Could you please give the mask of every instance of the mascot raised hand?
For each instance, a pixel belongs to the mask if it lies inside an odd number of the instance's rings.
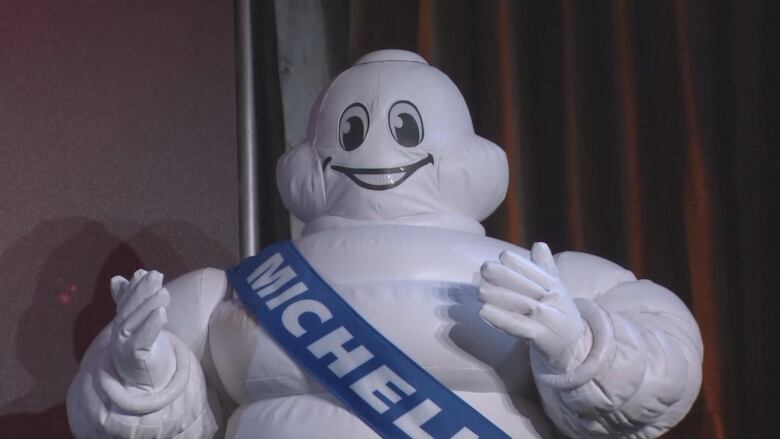
[[[599,257],[573,252],[553,254],[545,243],[536,243],[528,250],[488,237],[480,223],[503,201],[508,183],[507,159],[500,148],[475,134],[465,101],[448,77],[414,53],[388,49],[365,55],[321,93],[311,112],[307,140],[278,161],[277,184],[286,208],[306,223],[301,238],[272,245],[230,270],[202,269],[165,284],[161,273],[140,270],[129,280],[116,276],[110,284],[118,316],[92,343],[69,390],[67,405],[71,428],[78,438],[266,438],[273,439],[466,438],[649,438],[659,436],[682,419],[698,394],[701,378],[702,345],[697,325],[685,305],[671,292]]]

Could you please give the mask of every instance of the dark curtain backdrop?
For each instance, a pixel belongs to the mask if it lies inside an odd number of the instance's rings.
[[[778,380],[772,357],[777,346],[772,318],[779,310],[776,286],[769,281],[770,247],[770,225],[778,222],[770,204],[777,198],[778,140],[773,125],[779,73],[775,41],[780,40],[767,3],[715,1],[710,2],[440,1],[340,1],[327,1],[328,37],[333,59],[346,67],[364,53],[385,47],[415,50],[451,77],[466,97],[477,132],[505,148],[510,160],[511,180],[506,203],[484,223],[490,235],[526,246],[537,240],[547,241],[555,251],[580,250],[608,258],[676,292],[692,310],[700,326],[705,344],[704,379],[701,395],[690,415],[665,438],[773,438],[780,434],[774,402]],[[272,6],[263,1],[256,18],[265,24],[256,40],[264,62],[258,74],[270,84],[277,84]],[[270,180],[264,190],[263,243],[286,236],[288,221]],[[273,164],[283,148],[281,121],[265,119],[261,169],[273,176]],[[259,97],[263,115],[279,112],[278,91],[270,87]]]

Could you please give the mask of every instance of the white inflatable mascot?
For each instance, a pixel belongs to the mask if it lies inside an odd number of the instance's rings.
[[[140,270],[129,280],[115,276],[110,287],[117,306],[117,317],[93,342],[69,391],[67,405],[71,428],[78,438],[210,438],[329,439],[393,437],[432,438],[553,438],[656,437],[679,422],[693,404],[701,383],[702,344],[697,325],[685,305],[670,291],[599,257],[569,251],[553,256],[545,243],[535,243],[530,251],[486,236],[480,222],[503,201],[508,183],[507,161],[502,149],[475,134],[464,99],[449,78],[415,54],[395,49],[368,54],[332,82],[312,108],[307,141],[285,154],[278,163],[277,180],[283,200],[291,212],[307,223],[302,236],[291,244],[309,268],[391,346],[387,349],[361,342],[342,326],[316,341],[308,340],[308,352],[338,379],[350,381],[340,395],[287,353],[291,349],[260,325],[221,269],[203,269],[163,285],[162,274]],[[337,319],[336,311],[323,302],[292,297],[316,288],[313,274],[261,305],[281,309],[280,326],[301,340]],[[450,414],[451,421],[476,416],[504,433],[493,435],[435,420],[449,410],[432,396],[410,410],[397,408],[425,391],[391,362],[411,361],[410,373],[433,377],[438,392],[471,411],[469,415]],[[263,301],[304,268],[281,267],[278,252],[249,277]],[[365,420],[374,416],[398,432],[380,433]]]

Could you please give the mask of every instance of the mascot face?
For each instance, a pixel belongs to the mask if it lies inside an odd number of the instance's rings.
[[[385,222],[422,215],[458,215],[480,220],[490,214],[504,198],[507,182],[507,166],[503,150],[474,134],[469,113],[461,94],[449,79],[414,53],[396,50],[385,50],[368,54],[334,80],[320,96],[311,113],[307,140],[280,158],[277,175],[279,189],[286,206],[303,221],[310,221],[323,216],[343,218],[360,222]]]

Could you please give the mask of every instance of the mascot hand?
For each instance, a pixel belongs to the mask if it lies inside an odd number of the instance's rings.
[[[583,321],[575,304],[559,278],[558,270],[549,248],[545,243],[537,242],[532,247],[530,260],[505,250],[499,257],[500,262],[487,262],[482,266],[479,299],[484,303],[479,314],[487,323],[508,334],[527,339],[535,350],[554,368],[562,372],[573,367],[572,362],[577,345],[582,342],[586,325]]]
[[[130,281],[120,276],[116,276],[110,280],[112,295],[117,306],[117,315],[112,323],[111,345],[113,362],[117,371],[127,385],[137,387],[150,392],[164,388],[172,376],[176,366],[174,352],[166,333],[161,331],[167,320],[166,309],[170,302],[169,292],[163,287],[163,274],[153,271],[137,270]]]

